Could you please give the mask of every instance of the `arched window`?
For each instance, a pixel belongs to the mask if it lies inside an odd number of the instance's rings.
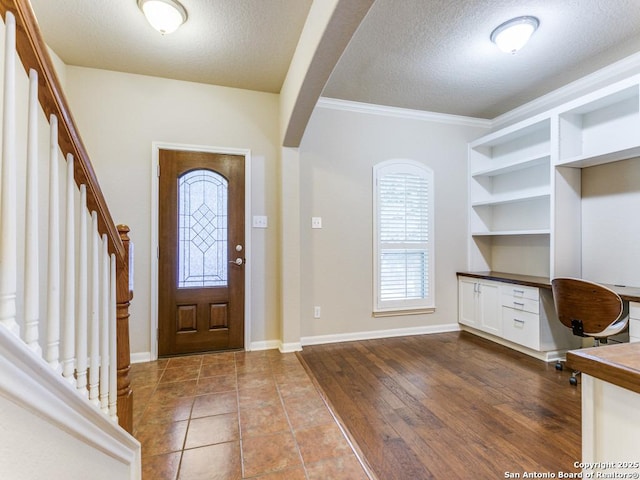
[[[419,162],[408,160],[388,160],[374,166],[374,286],[375,299],[374,312],[429,309],[434,309],[433,214],[433,171]]]
[[[178,288],[227,286],[228,218],[227,210],[228,194],[228,182],[224,177],[213,171],[202,169],[188,172],[178,178],[178,220],[179,224],[178,239]]]

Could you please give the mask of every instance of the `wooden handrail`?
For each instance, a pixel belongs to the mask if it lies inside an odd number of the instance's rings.
[[[85,184],[87,193],[87,208],[97,213],[99,234],[107,236],[109,253],[116,256],[117,300],[117,352],[118,418],[120,426],[132,433],[133,396],[129,377],[130,363],[129,338],[129,303],[132,297],[130,285],[130,271],[128,227],[121,226],[120,230],[115,226],[100,187],[94,170],[75,123],[39,28],[29,0],[0,0],[0,12],[4,19],[8,11],[14,15],[16,26],[16,49],[27,74],[31,68],[38,72],[38,99],[48,121],[53,114],[58,118],[58,144],[65,157],[70,153],[74,158],[74,178],[77,185]]]

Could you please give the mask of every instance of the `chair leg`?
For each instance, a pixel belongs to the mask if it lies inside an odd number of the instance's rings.
[[[571,376],[569,380],[570,384],[574,386],[577,386],[578,382],[578,375],[581,373],[578,371],[573,371]]]

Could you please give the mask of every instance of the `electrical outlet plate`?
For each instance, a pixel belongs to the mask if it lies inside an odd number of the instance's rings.
[[[312,228],[317,229],[321,229],[322,227],[322,218],[320,217],[312,217]]]
[[[252,226],[255,228],[267,228],[268,226],[268,217],[266,216],[253,216],[252,222]]]

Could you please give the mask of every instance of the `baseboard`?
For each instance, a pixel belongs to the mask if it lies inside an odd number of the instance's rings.
[[[300,351],[302,350],[302,346],[301,342],[297,342],[283,343],[281,342],[278,348],[281,353],[291,353],[295,352]]]
[[[143,363],[152,361],[152,357],[151,352],[140,352],[136,353],[131,353],[130,356],[130,360],[132,364],[137,363]]]
[[[402,336],[419,335],[441,333],[456,331],[461,330],[457,322],[452,324],[447,324],[431,326],[425,326],[394,329],[359,332],[313,336],[301,337],[301,346],[305,346],[363,340],[397,337]]]
[[[266,341],[251,342],[250,346],[249,351],[259,351],[277,349],[280,347],[281,343],[279,340],[268,340]]]
[[[512,349],[548,363],[565,360],[566,353],[568,349],[559,350],[541,351],[534,350],[524,346],[517,344],[505,339],[467,326],[463,326],[462,329],[463,330],[501,345]]]

